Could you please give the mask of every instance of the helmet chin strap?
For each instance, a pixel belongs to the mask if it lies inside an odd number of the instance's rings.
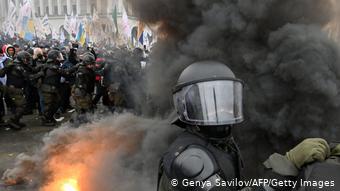
[[[188,126],[186,129],[191,132],[211,141],[216,142],[223,142],[231,138],[232,137],[231,130],[232,125],[216,126],[212,127],[206,126],[201,126],[195,125],[197,126]]]
[[[237,154],[238,160],[238,166],[239,170],[243,170],[244,166],[243,160],[239,148],[235,141],[231,131],[233,126],[233,125],[218,126],[210,127],[204,126],[204,127],[195,125],[197,126],[188,126],[186,129],[190,132],[205,139],[206,139],[219,148],[226,150],[226,149]],[[202,128],[205,129],[209,129],[207,130],[203,130],[202,132]],[[212,131],[209,130],[212,129]]]

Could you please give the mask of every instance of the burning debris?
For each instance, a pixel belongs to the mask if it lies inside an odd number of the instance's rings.
[[[18,162],[15,168],[6,172],[3,178],[8,184],[15,184],[24,181],[29,184],[29,188],[33,190],[46,191],[63,191],[124,190],[152,190],[157,178],[158,159],[171,140],[169,137],[175,136],[173,129],[168,126],[168,122],[164,120],[152,120],[144,119],[128,114],[123,114],[119,116],[108,117],[82,127],[78,129],[71,129],[65,126],[54,131],[44,138],[44,145],[42,149],[38,151],[33,156],[19,155]]]

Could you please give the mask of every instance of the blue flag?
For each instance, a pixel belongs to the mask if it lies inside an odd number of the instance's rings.
[[[80,23],[77,35],[76,36],[76,40],[79,41],[80,41],[81,38],[84,32],[84,29],[82,23]]]
[[[142,32],[139,38],[139,42],[143,45],[144,41],[144,32]]]

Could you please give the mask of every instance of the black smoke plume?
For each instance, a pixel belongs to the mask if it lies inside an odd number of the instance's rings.
[[[247,120],[241,127],[235,129],[238,138],[247,164],[246,175],[257,175],[261,173],[258,169],[262,161],[273,151],[283,152],[305,137],[321,137],[331,141],[339,139],[340,135],[340,106],[340,83],[339,78],[340,72],[339,47],[328,35],[324,29],[336,16],[338,1],[312,0],[192,0],[185,1],[177,0],[129,0],[140,19],[151,25],[157,25],[162,37],[154,48],[151,60],[153,67],[149,70],[148,81],[149,92],[156,103],[162,107],[161,112],[171,108],[171,93],[170,89],[174,84],[181,71],[192,62],[209,59],[217,60],[225,63],[236,73],[237,77],[245,81],[245,108]]]

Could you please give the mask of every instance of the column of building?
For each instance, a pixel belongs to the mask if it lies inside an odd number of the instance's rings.
[[[6,16],[5,10],[6,8],[5,9],[6,1],[7,0],[2,0],[0,1],[1,7],[0,5],[1,10],[0,8],[1,14],[0,12],[1,16],[0,14],[1,17],[1,20],[4,20]]]
[[[34,14],[35,16],[36,10],[36,6],[35,8],[34,0],[32,0],[32,7],[31,5],[32,10],[32,14]]]
[[[107,6],[108,4],[107,9],[107,14],[111,14],[113,10],[114,6],[114,2],[111,0],[107,0]]]
[[[86,3],[86,12],[87,14],[91,14],[91,0],[87,0]]]
[[[81,0],[76,0],[76,6],[77,14],[80,15],[81,13]]]
[[[40,14],[40,16],[44,16],[45,14],[44,1],[45,0],[39,0]]]
[[[61,0],[57,0],[58,11],[58,15],[62,15],[62,11],[63,7],[62,8]]]
[[[15,0],[16,11],[18,14],[20,7],[19,0]]]
[[[67,0],[67,13],[69,16],[72,12],[71,0]]]
[[[49,15],[54,15],[53,12],[53,7],[52,0],[48,0],[48,9]]]

